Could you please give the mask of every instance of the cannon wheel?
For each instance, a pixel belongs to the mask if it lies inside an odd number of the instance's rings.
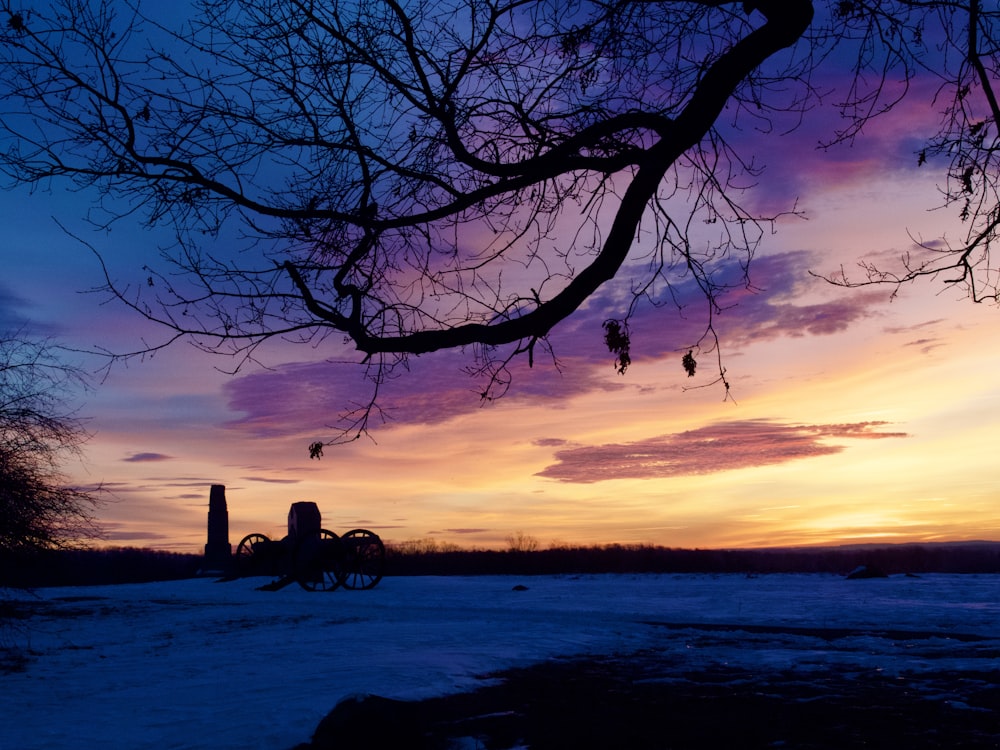
[[[308,534],[297,543],[294,553],[294,570],[296,579],[302,588],[308,591],[333,591],[343,582],[343,570],[341,564],[341,549],[340,540],[335,533],[325,529],[321,529]]]
[[[385,565],[385,548],[380,538],[372,532],[364,529],[354,529],[341,536],[344,552],[342,583],[346,589],[370,589],[377,585],[383,576]]]
[[[237,547],[235,560],[237,573],[241,577],[265,574],[270,573],[268,569],[270,561],[264,551],[264,547],[271,542],[266,535],[258,533],[251,533],[244,537],[239,543]]]

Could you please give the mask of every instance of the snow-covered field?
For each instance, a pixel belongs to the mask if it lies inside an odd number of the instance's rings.
[[[815,669],[906,675],[919,690],[920,676],[958,670],[1000,674],[1000,575],[935,575],[856,581],[825,575],[714,576],[706,575],[600,575],[596,576],[385,578],[374,590],[309,593],[293,586],[274,593],[257,591],[261,578],[217,584],[210,579],[100,587],[42,589],[33,594],[7,592],[35,614],[0,630],[0,645],[29,655],[25,669],[0,675],[0,748],[36,749],[95,748],[288,748],[308,740],[320,719],[343,697],[361,692],[411,700],[475,689],[493,670],[527,665],[558,656],[621,653],[650,648],[669,652],[678,670],[727,666],[756,671],[790,668],[807,677]],[[928,689],[926,700],[954,700]]]

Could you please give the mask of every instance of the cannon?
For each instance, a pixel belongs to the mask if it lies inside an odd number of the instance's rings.
[[[280,540],[272,540],[262,533],[250,533],[238,543],[235,558],[235,577],[264,576],[278,577],[271,583],[258,588],[265,590],[276,590],[295,582],[308,591],[332,591],[341,586],[347,589],[370,589],[377,585],[383,576],[385,563],[385,548],[380,538],[373,532],[363,529],[354,529],[340,536],[322,527],[320,511],[314,502],[296,502],[291,505],[288,516],[288,535]]]

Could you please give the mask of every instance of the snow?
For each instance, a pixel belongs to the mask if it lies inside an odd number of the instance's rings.
[[[0,634],[0,646],[25,648],[32,657],[23,671],[1,674],[0,748],[45,749],[113,747],[142,748],[288,748],[308,740],[320,719],[342,698],[362,692],[412,700],[475,689],[494,671],[566,656],[623,653],[652,648],[669,653],[677,671],[661,679],[675,679],[682,670],[728,666],[749,672],[787,668],[807,675],[822,668],[904,674],[911,678],[954,670],[995,672],[1000,645],[1000,575],[933,575],[852,581],[830,575],[618,575],[568,576],[387,577],[373,590],[308,593],[294,586],[273,593],[254,590],[266,578],[217,583],[210,579],[99,587],[56,588],[5,594],[24,601],[36,614]]]

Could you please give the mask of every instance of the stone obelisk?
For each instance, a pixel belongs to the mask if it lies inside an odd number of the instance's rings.
[[[232,552],[229,539],[228,516],[224,485],[211,485],[208,516],[207,540],[203,569],[207,571],[225,571],[229,566]]]

